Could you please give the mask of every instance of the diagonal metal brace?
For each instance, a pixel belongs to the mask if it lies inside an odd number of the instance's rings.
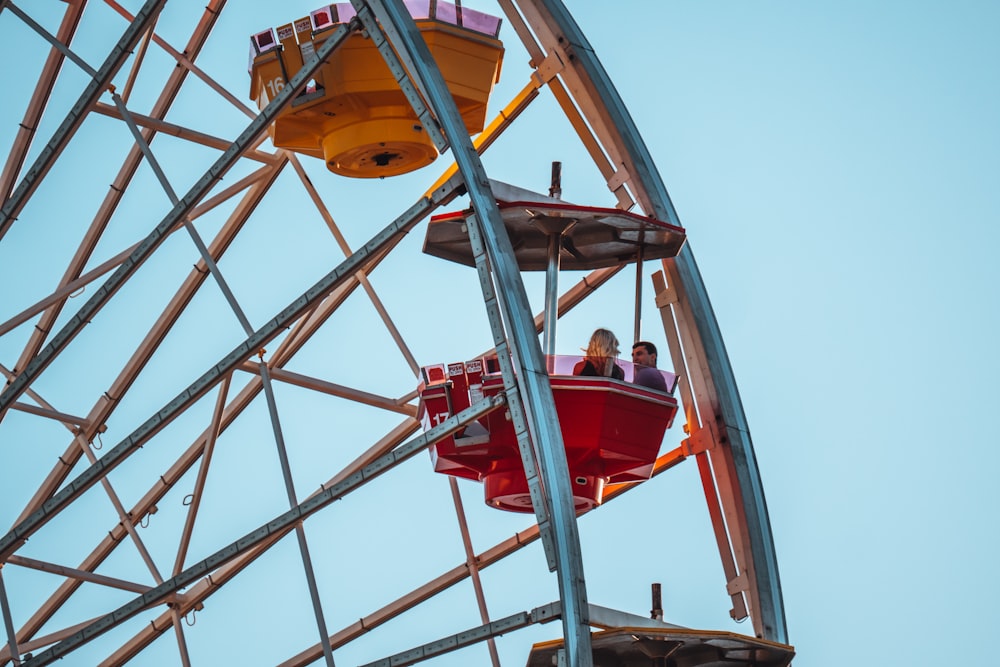
[[[529,491],[549,569],[553,572],[557,567],[557,556],[550,517],[534,451],[529,434],[528,424],[518,387],[517,380],[511,360],[510,352],[495,286],[477,216],[473,214],[468,219],[468,233],[483,294],[496,352],[504,380],[504,388]]]
[[[501,407],[506,401],[499,395],[482,400],[384,455],[351,476],[311,497],[206,558],[112,612],[94,621],[74,635],[23,663],[25,667],[39,667],[50,664],[146,609],[159,603],[175,592],[195,582],[267,540],[276,533],[285,532],[327,506],[344,497],[443,438],[453,434],[469,423]]]
[[[361,667],[404,667],[505,634],[512,631],[519,630],[534,624],[545,623],[558,619],[561,615],[561,606],[558,601],[534,609],[530,612],[520,612],[408,650],[364,665]]]
[[[161,244],[179,222],[189,215],[191,211],[275,119],[280,111],[296,96],[320,66],[361,22],[353,21],[349,24],[339,26],[315,54],[289,82],[267,107],[257,116],[166,216],[80,309],[11,383],[0,395],[0,419],[13,402],[25,391],[30,384],[74,338]],[[0,234],[3,230],[4,214],[0,212]]]
[[[93,105],[108,87],[111,81],[130,55],[133,48],[159,14],[166,0],[147,0],[110,53],[98,71],[94,73],[90,82],[25,175],[22,181],[0,209],[0,240],[4,236],[42,180],[51,169],[59,155],[84,121]],[[0,5],[0,12],[7,3],[3,1]]]
[[[119,443],[0,539],[0,562],[16,551],[28,538],[75,499],[110,472],[174,419],[183,410],[206,393],[227,374],[239,366],[315,304],[324,299],[330,292],[349,279],[366,264],[375,259],[435,208],[455,197],[461,182],[456,178],[437,191],[432,199],[423,198],[320,280],[263,326],[246,339],[166,405]]]

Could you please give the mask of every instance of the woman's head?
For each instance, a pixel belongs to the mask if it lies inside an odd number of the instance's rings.
[[[619,352],[619,343],[615,335],[609,330],[603,328],[599,328],[594,331],[592,335],[586,351],[586,356],[591,359],[593,364],[595,360],[601,362],[600,365],[595,364],[598,371],[607,376],[610,376],[613,363]]]

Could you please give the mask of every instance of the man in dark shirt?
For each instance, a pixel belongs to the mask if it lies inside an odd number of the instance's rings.
[[[646,341],[638,341],[632,345],[632,360],[635,367],[633,382],[659,391],[668,392],[667,386],[662,374],[656,369],[657,351],[656,347],[653,343]]]

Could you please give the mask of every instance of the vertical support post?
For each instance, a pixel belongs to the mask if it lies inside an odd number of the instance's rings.
[[[633,343],[642,339],[641,334],[641,314],[642,292],[642,283],[644,252],[644,247],[642,244],[642,237],[640,234],[640,244],[637,253],[636,267],[635,290],[634,321],[634,328]]]
[[[4,564],[0,563],[0,607],[2,607],[2,611],[5,629],[8,636],[8,644],[12,660],[12,664],[16,667],[21,664],[14,626],[8,599],[3,581],[2,570]]]
[[[178,643],[178,648],[182,667],[191,667],[190,657],[182,625],[182,617],[177,609],[173,608],[171,614],[175,631],[175,635]]]
[[[191,537],[198,514],[216,442],[221,430],[221,423],[223,414],[226,408],[226,402],[232,375],[227,373],[221,384],[212,418],[201,454],[201,460],[197,474],[190,504],[179,544],[172,575],[175,576],[183,570]]]
[[[558,311],[558,279],[560,267],[560,250],[561,234],[550,232],[548,236],[548,262],[546,271],[543,328],[543,350],[547,360],[547,364],[551,364],[551,358],[555,353],[555,334]],[[550,374],[553,369],[547,366],[547,370]]]
[[[485,599],[485,595],[480,576],[477,558],[473,547],[459,487],[456,477],[449,476],[449,483],[466,557],[466,563],[479,608],[481,618],[484,624],[490,624],[490,618]],[[486,641],[491,660],[492,667],[500,667],[500,662],[495,640],[491,635]]]
[[[663,620],[662,597],[661,583],[653,583],[651,586],[652,601],[651,618],[655,620]]]
[[[319,633],[325,661],[328,667],[334,667],[331,644],[320,601],[313,567],[302,523],[298,522],[295,526],[295,530]],[[260,365],[260,373],[274,433],[282,472],[290,508],[294,509],[298,505],[289,463],[278,416],[273,386],[267,365],[261,358]]]
[[[546,274],[543,329],[544,333],[543,348],[547,361],[547,371],[551,374],[554,370],[552,358],[555,354],[555,332],[558,315],[558,275],[560,267],[560,247],[561,233],[557,234],[550,231],[548,238],[548,262]],[[561,199],[561,162],[553,161],[551,167],[551,174],[549,195],[554,198]]]
[[[592,667],[593,659],[590,639],[589,614],[578,529],[566,455],[552,393],[523,283],[518,273],[510,240],[507,235],[485,171],[445,82],[415,24],[401,0],[351,0],[356,9],[371,8],[402,61],[423,91],[450,145],[476,215],[470,218],[470,238],[473,226],[480,226],[490,265],[496,278],[498,303],[511,345],[512,359],[518,372],[516,382],[542,479],[544,494],[538,501],[546,506],[554,538],[558,585],[563,607],[562,621],[570,667]]]

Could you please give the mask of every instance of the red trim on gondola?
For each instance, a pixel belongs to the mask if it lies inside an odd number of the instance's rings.
[[[563,211],[569,209],[582,213],[597,215],[615,215],[631,219],[639,223],[661,227],[665,230],[681,233],[687,232],[684,228],[657,219],[618,209],[612,209],[604,207],[596,207],[557,202],[515,201],[497,201],[499,210],[514,208],[523,208],[535,210]],[[465,218],[469,215],[468,211],[463,210],[438,214],[431,217],[431,221],[453,221]]]

